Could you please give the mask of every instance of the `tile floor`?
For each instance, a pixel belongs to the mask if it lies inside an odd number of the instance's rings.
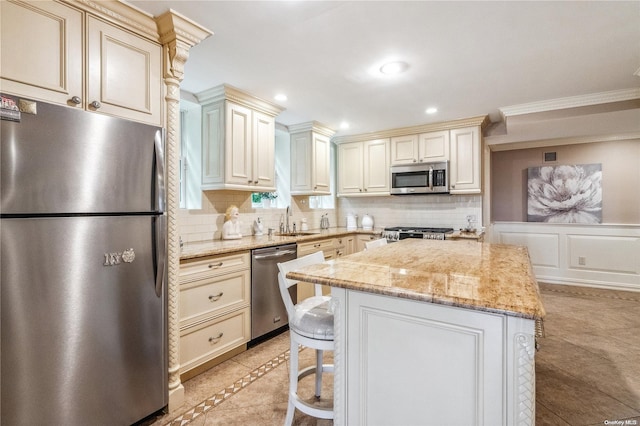
[[[543,301],[547,312],[545,323],[546,336],[539,340],[540,349],[536,356],[536,425],[640,425],[640,293],[604,290],[581,287],[540,284]],[[184,383],[186,396],[185,404],[173,412],[148,422],[152,426],[169,425],[236,425],[249,426],[282,425],[286,411],[288,382],[288,333],[284,333],[241,354]],[[331,421],[316,420],[296,412],[294,425],[331,425]],[[314,361],[313,350],[305,349],[300,353],[302,365],[311,365]],[[313,398],[313,375],[304,379],[302,383],[309,397]],[[327,380],[323,397],[324,402],[332,400],[331,380]]]

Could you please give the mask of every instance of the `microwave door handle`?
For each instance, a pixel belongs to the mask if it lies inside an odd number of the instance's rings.
[[[433,189],[433,168],[431,167],[430,166],[428,176],[429,183],[429,187],[432,191]]]

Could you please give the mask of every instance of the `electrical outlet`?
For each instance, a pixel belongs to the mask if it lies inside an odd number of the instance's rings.
[[[578,264],[584,266],[586,265],[586,258],[582,256],[581,256],[579,257],[578,258]]]

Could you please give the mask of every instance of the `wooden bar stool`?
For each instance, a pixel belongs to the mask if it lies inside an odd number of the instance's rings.
[[[316,373],[315,394],[316,398],[320,398],[322,382],[322,374],[326,372],[333,373],[334,369],[333,364],[323,364],[323,354],[325,350],[334,351],[334,330],[333,313],[330,306],[330,297],[322,295],[321,285],[315,285],[315,295],[295,305],[289,293],[289,288],[299,283],[286,278],[286,274],[290,271],[305,266],[324,262],[323,252],[317,252],[300,258],[278,264],[279,272],[278,276],[280,292],[288,314],[290,334],[290,360],[288,408],[284,425],[291,425],[296,408],[313,417],[324,419],[333,419],[334,415],[333,408],[319,407],[308,403],[300,398],[297,393],[298,381],[310,374]],[[298,358],[299,344],[316,350],[316,364],[299,371],[299,362]]]

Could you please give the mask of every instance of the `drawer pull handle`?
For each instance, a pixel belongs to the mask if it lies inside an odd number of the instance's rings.
[[[209,264],[208,267],[211,268],[218,268],[222,266],[223,264],[223,262],[220,262],[216,264]]]
[[[223,337],[223,333],[221,331],[217,337],[211,337],[208,339],[209,343],[214,343],[212,344],[218,343],[221,338]]]
[[[208,298],[211,302],[214,302],[218,300],[223,296],[223,292],[218,293],[220,294],[214,295],[209,295]]]

